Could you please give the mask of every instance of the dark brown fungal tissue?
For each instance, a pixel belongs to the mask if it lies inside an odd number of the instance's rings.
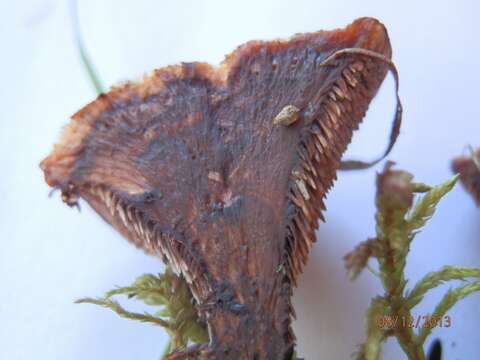
[[[472,196],[476,204],[480,207],[480,148],[475,151],[474,150],[470,156],[462,156],[455,159],[452,163],[452,168],[454,172],[460,174],[460,179],[464,187]]]
[[[133,244],[149,253],[160,257],[187,281],[200,309],[200,315],[208,327],[211,342],[171,354],[171,359],[291,359],[295,341],[291,328],[293,312],[290,299],[299,274],[306,263],[324,207],[324,198],[335,180],[341,157],[387,72],[387,65],[377,59],[360,55],[342,56],[329,66],[321,66],[324,60],[337,51],[348,48],[366,49],[390,59],[391,49],[386,30],[376,19],[362,18],[343,29],[296,35],[288,40],[252,41],[239,47],[217,68],[205,63],[185,63],[156,70],[141,81],[115,87],[76,113],[51,154],[41,164],[48,185],[61,189],[64,198],[71,206],[77,197],[83,199]]]

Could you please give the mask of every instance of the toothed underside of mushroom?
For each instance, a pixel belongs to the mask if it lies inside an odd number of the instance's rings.
[[[476,204],[476,205],[480,207],[480,171],[479,160],[475,161],[473,158],[480,159],[480,149],[478,149],[469,157],[464,156],[456,158],[452,163],[452,168],[454,172],[460,174],[460,179],[464,187],[472,196]]]
[[[122,85],[101,96],[74,115],[51,155],[41,163],[48,184],[61,189],[65,199],[83,198],[108,222],[134,244],[149,253],[158,255],[186,279],[197,302],[200,315],[208,325],[210,343],[172,354],[170,358],[239,359],[291,359],[295,339],[290,327],[293,310],[290,301],[292,289],[307,259],[324,206],[323,199],[335,179],[341,157],[385,76],[387,68],[384,63],[360,56],[341,57],[331,66],[322,66],[322,61],[337,50],[354,47],[368,49],[390,58],[391,50],[385,28],[376,19],[362,18],[341,30],[297,35],[286,41],[250,42],[237,48],[218,68],[202,63],[186,63],[157,70],[139,82]]]

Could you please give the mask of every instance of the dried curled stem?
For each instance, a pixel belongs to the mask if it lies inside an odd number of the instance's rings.
[[[390,153],[394,146],[399,135],[402,121],[403,108],[399,94],[399,76],[397,68],[391,59],[380,53],[362,48],[345,48],[335,52],[322,62],[321,66],[330,66],[339,57],[351,55],[358,55],[376,59],[386,64],[393,75],[395,83],[396,101],[396,110],[389,138],[389,143],[384,153],[378,158],[372,161],[366,162],[355,160],[343,160],[339,169],[346,170],[350,170],[365,169],[374,166],[386,157]]]

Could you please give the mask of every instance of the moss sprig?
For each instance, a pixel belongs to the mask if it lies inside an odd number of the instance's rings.
[[[393,169],[393,163],[389,162],[382,173],[377,175],[376,214],[376,236],[361,243],[351,252],[345,256],[345,263],[349,276],[353,279],[368,265],[368,261],[373,257],[379,264],[379,274],[385,294],[373,298],[366,314],[366,341],[359,348],[355,356],[357,360],[376,360],[380,358],[381,348],[386,339],[391,336],[395,337],[410,360],[425,360],[423,347],[435,324],[431,322],[430,326],[405,326],[405,319],[414,319],[411,314],[412,308],[419,304],[423,298],[429,291],[446,282],[453,280],[467,281],[467,283],[455,289],[450,289],[429,316],[422,317],[424,322],[431,318],[434,322],[441,318],[459,301],[469,295],[480,290],[480,268],[471,268],[447,266],[438,271],[429,273],[414,286],[409,292],[406,288],[405,266],[411,243],[417,234],[433,215],[439,202],[456,184],[458,175],[440,185],[433,187],[420,183],[413,183],[413,175],[405,171]],[[389,319],[387,326],[378,320]],[[419,197],[418,193],[425,193]]]
[[[184,279],[174,274],[168,267],[163,274],[155,275],[148,274],[138,277],[132,285],[127,287],[121,287],[108,291],[103,298],[83,298],[76,301],[76,303],[86,303],[101,306],[111,310],[121,317],[128,319],[160,326],[165,329],[172,339],[165,352],[167,353],[186,346],[190,343],[200,344],[208,342],[208,336],[205,324],[199,320],[195,306],[195,302],[187,284]],[[142,314],[131,312],[123,308],[113,297],[122,295],[130,299],[140,300],[147,305],[160,307],[153,315],[146,312]]]

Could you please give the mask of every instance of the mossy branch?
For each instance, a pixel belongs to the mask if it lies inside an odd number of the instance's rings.
[[[480,269],[448,266],[439,271],[430,273],[417,283],[409,293],[405,288],[407,283],[404,272],[407,258],[411,243],[417,233],[433,215],[439,202],[454,186],[457,181],[458,175],[435,187],[413,182],[413,176],[408,172],[392,169],[393,163],[388,162],[382,173],[377,176],[376,213],[376,237],[361,243],[351,252],[345,256],[346,268],[351,278],[355,277],[367,266],[369,258],[374,258],[379,262],[380,276],[384,290],[384,295],[374,298],[367,312],[367,336],[356,355],[357,360],[378,360],[383,342],[390,336],[394,336],[410,360],[425,360],[423,345],[433,328],[428,326],[422,326],[422,330],[417,334],[412,327],[400,324],[397,320],[404,323],[406,319],[413,319],[410,310],[421,301],[428,291],[447,281],[473,278],[477,281],[448,292],[433,312],[432,319],[439,319],[457,302],[472,293],[480,290]],[[379,326],[378,319],[389,319],[389,326]],[[414,204],[417,193],[425,193]]]
[[[428,274],[416,284],[414,288],[407,294],[406,301],[406,306],[410,309],[417,305],[428,291],[448,281],[455,280],[460,280],[465,281],[469,278],[475,278],[480,279],[480,269],[478,268],[455,267],[451,266],[446,266],[441,270],[436,272],[432,272]]]
[[[83,299],[76,300],[75,303],[80,304],[93,304],[107,308],[113,311],[118,315],[123,318],[151,324],[163,327],[167,329],[171,329],[171,324],[163,319],[159,318],[147,313],[142,314],[130,312],[121,307],[119,303],[113,300],[97,298],[81,298]]]
[[[386,310],[386,304],[383,298],[377,297],[372,300],[367,312],[367,339],[364,344],[360,345],[359,350],[355,355],[355,359],[360,360],[376,360],[380,359],[381,349],[382,344],[386,339],[386,333],[382,328],[378,326],[377,320],[379,316],[383,316]]]
[[[407,220],[410,233],[413,232],[423,227],[429,219],[433,216],[436,207],[439,202],[443,197],[447,193],[452,190],[458,179],[458,175],[455,176],[449,180],[438,186],[433,188],[429,191],[421,198],[420,198]]]
[[[127,287],[120,287],[107,292],[104,298],[84,298],[76,301],[76,303],[86,303],[98,305],[109,309],[124,318],[152,324],[163,327],[171,337],[167,351],[170,352],[178,348],[187,346],[190,342],[199,344],[208,342],[208,336],[205,324],[199,320],[195,307],[195,301],[184,279],[174,274],[168,267],[165,272],[157,276],[149,274],[143,275],[136,279],[132,285]],[[148,305],[161,307],[154,315],[147,313],[140,314],[127,311],[116,301],[111,298],[119,295],[124,295],[131,299],[137,299]]]
[[[474,293],[480,291],[480,281],[468,284],[455,289],[450,289],[440,302],[436,307],[431,317],[435,319],[442,319],[449,310],[458,302],[469,295]],[[423,327],[421,330],[417,340],[419,344],[423,344],[432,331],[433,327]]]

